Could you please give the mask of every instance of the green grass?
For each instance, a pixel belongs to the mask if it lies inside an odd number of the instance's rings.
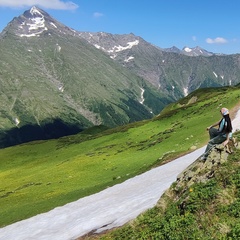
[[[217,171],[215,171],[214,177],[203,183],[195,183],[180,193],[176,191],[173,184],[164,194],[156,206],[137,217],[134,221],[119,228],[98,236],[94,235],[84,238],[85,239],[148,239],[170,240],[201,239],[227,239],[231,240],[240,239],[240,224],[239,220],[240,214],[240,165],[239,163],[240,153],[239,149],[228,157],[228,161],[223,164],[218,166]],[[234,136],[240,137],[240,131]]]
[[[191,146],[201,147],[206,143],[208,136],[205,130],[208,125],[216,121],[221,117],[219,111],[221,102],[230,109],[239,103],[239,88],[220,88],[216,90],[204,90],[196,92],[200,100],[191,105],[183,101],[169,106],[162,114],[151,120],[138,122],[112,129],[102,131],[98,128],[89,130],[84,133],[55,140],[45,141],[39,141],[7,148],[0,150],[0,227],[4,226],[49,210],[67,203],[97,192],[141,173],[190,151]]]

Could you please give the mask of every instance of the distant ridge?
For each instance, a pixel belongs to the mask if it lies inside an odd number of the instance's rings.
[[[46,139],[63,136],[79,132],[91,126],[104,125],[108,127],[114,127],[128,123],[151,118],[160,113],[165,106],[187,95],[198,88],[233,86],[239,83],[240,76],[239,55],[224,55],[220,56],[210,53],[199,47],[180,50],[174,47],[170,49],[162,49],[133,34],[120,34],[80,32],[66,26],[51,17],[48,13],[37,7],[33,7],[13,19],[0,34],[0,86],[1,127],[0,136],[0,146],[7,146],[37,139]],[[34,134],[25,137],[29,127],[33,130]],[[50,127],[50,131],[46,130]]]

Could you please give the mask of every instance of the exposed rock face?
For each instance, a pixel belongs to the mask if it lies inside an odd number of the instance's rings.
[[[184,189],[190,187],[193,183],[200,182],[205,182],[214,176],[214,174],[218,166],[223,163],[227,161],[227,158],[229,154],[233,154],[235,148],[239,148],[238,141],[237,143],[236,139],[232,139],[224,148],[223,144],[215,145],[208,156],[206,160],[204,161],[199,158],[186,169],[181,173],[178,175],[175,190],[182,188]]]

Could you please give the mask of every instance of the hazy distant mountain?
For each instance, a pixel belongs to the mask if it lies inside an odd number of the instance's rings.
[[[170,48],[166,48],[162,49],[163,51],[175,53],[181,54],[182,52],[180,49],[174,46]]]
[[[165,51],[170,52],[181,54],[183,54],[189,56],[207,56],[218,55],[220,54],[215,54],[211,52],[209,52],[206,50],[198,46],[193,48],[185,47],[181,50],[174,46],[170,48],[165,48],[161,50]]]
[[[198,46],[193,48],[186,47],[185,46],[181,52],[182,53],[189,56],[211,56],[215,54],[211,52],[209,52],[207,51]]]
[[[191,48],[185,47],[182,51],[175,47],[164,49],[153,45],[147,42],[143,39],[133,34],[128,34],[120,35],[101,32],[96,33],[82,32],[78,34],[98,49],[100,49],[109,55],[111,59],[113,59],[143,78],[150,82],[159,91],[176,100],[188,94],[196,89],[206,87],[215,87],[229,85],[234,85],[240,82],[240,78],[239,55],[220,55],[211,53],[199,47]]]
[[[171,100],[144,80],[137,76],[111,59],[104,53],[94,47],[78,36],[75,31],[53,19],[46,12],[34,7],[22,15],[13,19],[0,35],[0,120],[1,124],[0,137],[0,145],[7,141],[10,144],[36,139],[50,138],[75,133],[85,128],[95,125],[103,124],[111,127],[135,121],[149,118],[158,113]]]

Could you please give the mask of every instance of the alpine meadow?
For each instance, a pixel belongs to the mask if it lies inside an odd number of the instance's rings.
[[[208,137],[205,129],[210,123],[219,120],[215,113],[220,108],[219,99],[233,109],[239,102],[240,94],[239,87],[224,87],[220,88],[198,90],[177,102],[166,107],[161,114],[150,120],[145,120],[106,130],[99,127],[94,127],[76,135],[68,136],[54,140],[42,141],[37,141],[16,146],[0,149],[1,179],[0,187],[1,191],[1,226],[30,217],[53,208],[97,192],[148,170],[153,167],[163,164],[189,152],[192,146],[198,148],[205,145]]]
[[[227,107],[233,120],[240,108],[240,54],[227,55],[210,53],[199,47],[180,50],[176,48],[163,49],[150,44],[140,37],[133,34],[122,34],[79,32],[64,25],[51,17],[48,13],[37,7],[33,7],[13,19],[0,34],[0,212],[0,230],[10,225],[102,191],[201,148],[207,144],[209,137],[206,127],[219,120],[219,110],[223,107]],[[177,182],[173,182],[154,207],[147,210],[123,226],[100,233],[90,232],[78,239],[164,239],[174,240],[197,239],[240,239],[239,211],[240,207],[240,170],[239,166],[240,150],[236,147],[233,153],[228,155],[227,161],[218,164],[212,172],[210,168],[209,178],[186,186],[179,186]],[[239,128],[232,136],[238,141],[240,137]],[[200,170],[196,169],[196,177],[200,177]],[[217,163],[213,158],[212,163]]]

